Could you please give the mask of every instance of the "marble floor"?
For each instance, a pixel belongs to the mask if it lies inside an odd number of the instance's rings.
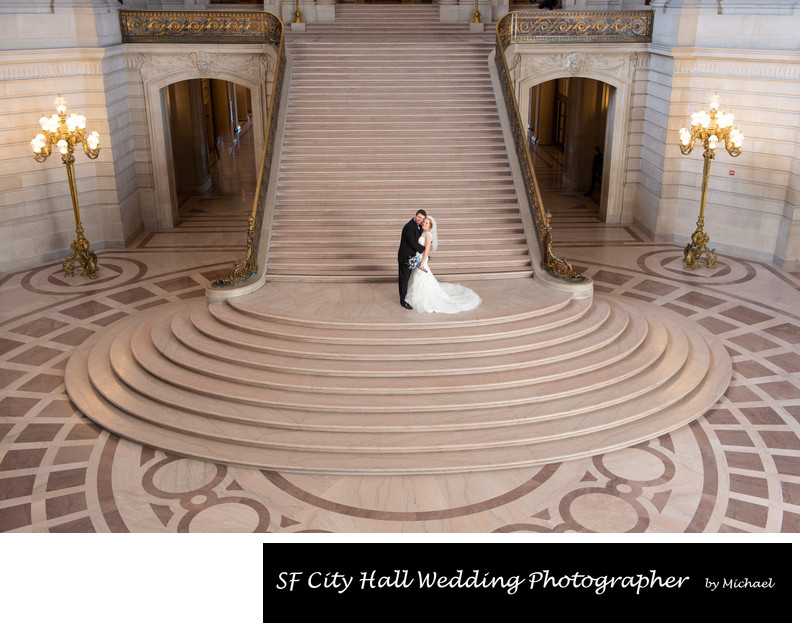
[[[64,368],[71,353],[94,334],[123,319],[164,305],[202,296],[207,282],[221,275],[243,253],[245,217],[249,209],[253,182],[242,174],[251,173],[252,146],[245,137],[239,148],[223,151],[212,192],[182,198],[182,222],[175,230],[146,231],[126,249],[99,251],[99,278],[64,278],[59,262],[0,276],[0,532],[413,533],[798,533],[800,522],[800,276],[766,263],[728,256],[722,249],[717,268],[687,272],[681,268],[682,244],[653,243],[631,226],[599,224],[595,199],[559,187],[558,164],[540,155],[540,180],[546,205],[553,213],[556,251],[593,279],[597,292],[652,304],[694,320],[721,340],[733,359],[734,378],[723,398],[704,416],[673,433],[627,449],[581,460],[530,468],[468,474],[403,476],[307,475],[231,467],[174,456],[112,436],[79,414],[64,392]]]

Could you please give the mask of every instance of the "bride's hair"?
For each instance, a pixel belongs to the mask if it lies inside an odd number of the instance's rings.
[[[432,216],[428,215],[424,221],[428,221],[430,223],[431,245],[431,250],[436,251],[438,247],[438,232],[436,222]]]

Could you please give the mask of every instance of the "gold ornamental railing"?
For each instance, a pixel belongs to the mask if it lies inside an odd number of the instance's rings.
[[[653,12],[643,10],[635,11],[558,11],[516,11],[505,15],[497,24],[498,44],[504,47],[512,43],[529,42],[564,42],[597,43],[648,42],[652,41],[653,21]]]
[[[506,14],[496,25],[497,45],[495,60],[499,76],[529,205],[532,213],[542,258],[541,265],[546,272],[557,278],[572,282],[585,282],[585,277],[573,271],[572,265],[564,259],[556,257],[552,250],[552,231],[549,213],[545,211],[528,147],[524,124],[519,109],[513,84],[506,61],[505,50],[511,44],[526,42],[600,43],[649,42],[652,38],[653,15],[651,11],[518,11]]]
[[[246,255],[242,259],[232,265],[228,275],[213,281],[212,286],[216,288],[232,287],[245,281],[256,273],[257,269],[258,252],[265,210],[269,183],[272,169],[273,150],[278,126],[278,116],[286,64],[286,57],[283,32],[281,31],[272,93],[269,104],[265,135],[252,210],[248,218]]]
[[[120,10],[120,17],[123,43],[222,43],[226,44],[245,43],[261,43],[268,42],[276,46],[282,46],[284,29],[282,21],[274,14],[262,11],[181,11],[147,10]]]
[[[257,272],[259,248],[272,164],[273,149],[278,126],[278,116],[286,65],[286,55],[284,39],[284,25],[280,18],[270,12],[238,11],[124,11],[120,12],[123,42],[134,43],[208,43],[235,44],[270,43],[278,49],[272,93],[269,102],[262,152],[253,205],[247,220],[247,240],[245,257],[233,264],[228,275],[212,282],[213,288],[230,288],[245,282]]]

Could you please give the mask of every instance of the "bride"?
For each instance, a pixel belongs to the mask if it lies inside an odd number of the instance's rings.
[[[419,239],[419,243],[425,247],[419,267],[413,270],[410,281],[406,301],[420,312],[456,313],[475,309],[481,302],[481,298],[472,290],[461,285],[437,281],[429,267],[428,262],[430,253],[436,251],[438,244],[436,221],[428,215],[422,223],[423,232]]]

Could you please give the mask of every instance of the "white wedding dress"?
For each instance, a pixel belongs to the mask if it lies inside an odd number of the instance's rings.
[[[430,266],[430,257],[425,263],[426,273],[417,268],[412,271],[406,301],[419,312],[457,313],[471,310],[477,307],[481,302],[481,298],[472,290],[461,285],[436,281]],[[425,232],[419,240],[420,245],[425,245]]]

